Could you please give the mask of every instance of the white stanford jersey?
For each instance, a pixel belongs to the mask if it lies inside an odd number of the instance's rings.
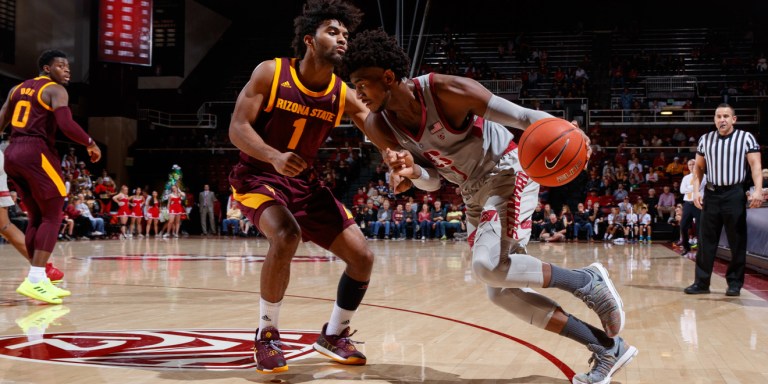
[[[394,117],[383,111],[382,115],[387,124],[391,127],[400,145],[412,153],[415,159],[420,159],[422,163],[432,164],[446,180],[464,187],[467,181],[474,183],[484,180],[488,175],[495,173],[494,170],[502,156],[518,148],[512,140],[514,136],[505,126],[484,119],[478,116],[468,116],[462,127],[454,127],[444,120],[441,106],[436,103],[436,96],[430,85],[433,73],[413,79],[416,94],[422,106],[422,122],[415,135],[407,129]],[[512,166],[518,173],[521,169],[516,155]]]

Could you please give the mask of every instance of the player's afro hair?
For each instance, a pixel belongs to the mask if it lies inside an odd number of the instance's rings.
[[[45,50],[40,56],[38,60],[38,66],[40,71],[42,71],[44,66],[51,64],[54,58],[62,57],[66,59],[67,55],[63,52],[59,50]]]
[[[359,33],[350,40],[348,49],[343,60],[343,73],[345,77],[357,70],[364,67],[376,67],[392,70],[398,80],[408,76],[410,68],[410,60],[407,54],[398,44],[394,37],[388,35],[382,28],[373,30],[369,30]]]
[[[308,0],[304,6],[302,14],[298,16],[294,19],[295,34],[292,46],[297,57],[303,57],[306,52],[306,46],[303,40],[305,35],[314,35],[317,29],[327,20],[337,20],[351,32],[355,30],[360,23],[363,15],[362,11],[356,7],[342,0]]]

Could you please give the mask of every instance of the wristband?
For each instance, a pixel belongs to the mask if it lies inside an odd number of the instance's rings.
[[[424,168],[417,164],[414,164],[414,166],[419,168],[421,172],[420,171],[420,175],[417,180],[426,181],[430,180],[430,176],[429,174]]]

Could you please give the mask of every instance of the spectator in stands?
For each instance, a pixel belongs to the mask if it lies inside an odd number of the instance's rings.
[[[377,183],[372,180],[368,183],[367,193],[366,191],[367,198],[373,198],[373,197],[378,195],[378,192],[376,188],[376,184]]]
[[[104,219],[100,217],[94,217],[90,209],[84,200],[84,196],[81,194],[74,198],[74,204],[82,216],[89,220],[91,227],[93,231],[89,234],[92,236],[101,236],[106,233]]]
[[[566,240],[571,240],[575,238],[575,235],[573,231],[574,219],[573,213],[571,212],[570,208],[567,204],[563,204],[560,215],[560,219],[563,223],[563,225],[566,230],[565,234],[566,236]]]
[[[413,211],[413,205],[412,201],[405,202],[405,207],[403,215],[403,223],[401,227],[400,236],[402,238],[411,238],[416,239],[417,232],[419,227],[417,226],[418,221],[417,217],[418,213]],[[410,231],[410,237],[407,236]],[[411,196],[410,201],[413,200]]]
[[[577,241],[582,230],[586,231],[585,232],[585,239],[591,242],[592,240],[592,234],[593,228],[590,219],[590,212],[586,210],[583,203],[579,203],[577,207],[577,211],[573,215],[573,238]]]
[[[445,223],[445,234],[446,236],[450,233],[453,238],[456,233],[462,232],[466,232],[466,226],[464,220],[464,214],[461,210],[458,204],[453,204],[449,204],[447,211]]]
[[[609,241],[613,239],[617,231],[621,234],[624,230],[625,219],[625,215],[619,211],[619,207],[611,207],[611,213],[608,215],[607,220],[608,225],[606,229],[606,233],[604,235],[604,240]]]
[[[676,198],[674,194],[669,186],[663,186],[663,193],[659,197],[658,202],[656,206],[658,215],[658,217],[665,219],[674,213],[675,204]],[[664,217],[666,214],[666,218]]]
[[[599,202],[600,198],[597,194],[598,190],[597,189],[593,187],[589,189],[588,195],[585,200],[584,202],[585,206],[590,207],[596,202]]]
[[[240,232],[241,225],[241,221],[243,217],[241,210],[240,210],[236,201],[232,201],[227,211],[226,215],[226,219],[223,220],[221,234],[224,235],[230,232],[229,227],[233,228],[231,232],[232,236],[238,236]],[[169,232],[173,230],[172,228],[169,228]]]
[[[641,184],[645,183],[645,177],[637,166],[630,173],[628,182],[630,186],[631,191],[638,188]]]
[[[602,208],[599,203],[600,202],[595,202],[589,210],[589,221],[592,226],[594,233],[590,233],[588,238],[593,239],[596,237],[599,239],[601,235],[605,233],[605,230],[607,226],[605,219],[605,215]]]
[[[672,139],[676,145],[681,146],[685,146],[687,138],[686,133],[682,132],[680,128],[675,128],[672,137]]]
[[[614,205],[614,196],[611,188],[605,188],[604,190],[604,194],[600,197],[599,202],[601,206],[605,207],[609,207]]]
[[[102,177],[97,180],[93,193],[97,196],[100,203],[100,214],[107,215],[111,212],[112,200],[113,195],[116,193],[115,184],[105,169],[102,174]]]
[[[549,217],[549,221],[545,224],[542,232],[540,236],[540,239],[546,242],[555,242],[562,241],[566,240],[565,233],[566,235],[566,229],[562,221],[558,219],[557,215],[553,213]]]
[[[675,156],[672,162],[667,165],[666,168],[666,173],[671,176],[682,176],[683,174],[683,170],[684,166],[681,162],[679,157]]]
[[[73,199],[67,206],[64,211],[65,215],[68,220],[72,220],[71,226],[68,230],[68,235],[73,238],[73,229],[74,231],[74,237],[86,240],[90,238],[93,230],[90,220],[82,214],[82,212],[76,207],[76,200]]]
[[[422,207],[418,214],[418,223],[420,230],[419,229],[420,234],[419,237],[423,240],[430,238],[432,225],[431,216],[430,205],[425,203],[420,207]]]
[[[629,196],[626,196],[617,204],[617,208],[618,206],[620,212],[625,214],[633,211],[634,209],[633,205],[631,204]]]
[[[541,202],[539,201],[531,216],[532,227],[531,240],[538,241],[541,233],[543,229],[545,222],[545,217],[543,212],[543,208]]]
[[[384,239],[391,239],[391,235],[392,215],[393,212],[391,208],[389,199],[384,199],[382,204],[380,208],[377,212],[377,216],[376,220],[371,225],[371,235],[374,239],[378,238],[380,229],[383,227],[384,229]]]
[[[366,194],[365,189],[365,188],[361,186],[357,189],[357,193],[353,196],[352,201],[356,204],[362,203],[363,206],[368,198],[370,196]]]
[[[668,164],[664,151],[659,151],[658,155],[654,158],[652,165],[653,168],[656,169],[659,167],[666,167]],[[660,139],[659,140],[655,134],[652,139],[652,145],[654,146],[661,146],[662,143]],[[658,145],[657,145],[656,140],[658,140]]]
[[[587,181],[585,186],[585,190],[590,191],[594,189],[596,193],[600,190],[601,180],[596,170],[594,168],[590,170],[589,180]]]
[[[612,193],[613,198],[613,202],[616,203],[623,201],[628,195],[629,194],[627,190],[625,188],[623,183],[618,183],[617,186],[616,190]]]
[[[431,211],[431,216],[432,228],[435,239],[446,240],[447,238],[445,234],[445,218],[447,214],[447,208],[442,206],[442,202],[439,200],[435,200],[434,205]]]
[[[406,235],[405,224],[405,213],[404,208],[402,204],[397,204],[396,208],[392,213],[392,219],[391,223],[392,229],[392,238],[401,240],[405,239]]]

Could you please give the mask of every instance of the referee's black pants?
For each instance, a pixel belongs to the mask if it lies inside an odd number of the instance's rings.
[[[731,253],[731,260],[726,272],[726,279],[729,287],[741,289],[744,282],[746,259],[747,228],[746,223],[746,198],[744,188],[740,184],[734,186],[718,189],[714,191],[707,189],[704,195],[704,204],[701,214],[699,229],[698,249],[696,259],[696,283],[702,287],[709,287],[716,254],[722,229],[724,228]]]
[[[691,248],[688,237],[688,233],[692,225],[693,220],[695,220],[698,230],[701,224],[700,214],[701,216],[701,210],[692,203],[694,202],[684,201],[680,227],[681,237],[681,242],[682,246],[686,252],[690,252]]]

